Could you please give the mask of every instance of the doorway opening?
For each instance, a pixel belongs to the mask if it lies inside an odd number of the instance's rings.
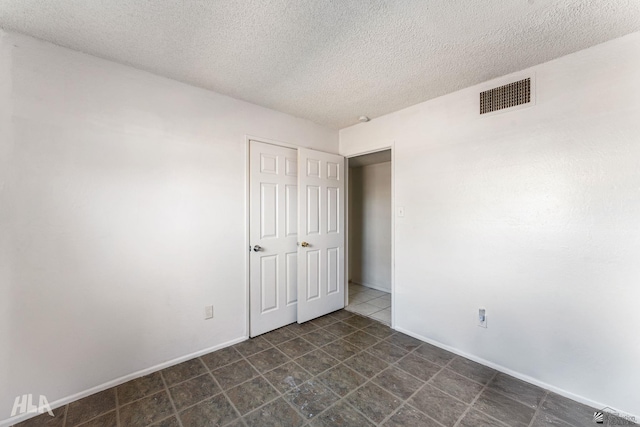
[[[369,317],[387,325],[391,325],[392,313],[392,303],[391,299],[392,287],[392,161],[391,150],[390,149],[348,158],[349,175],[348,184],[348,299],[346,309],[353,312]]]

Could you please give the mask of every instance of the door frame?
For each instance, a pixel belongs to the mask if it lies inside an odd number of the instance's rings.
[[[345,229],[345,307],[348,305],[349,297],[349,229],[349,193],[350,183],[348,160],[354,157],[358,157],[364,155],[389,150],[391,150],[391,328],[395,329],[396,322],[395,295],[395,220],[396,216],[395,195],[395,140],[386,146],[381,146],[371,150],[353,153],[344,156],[347,160],[347,164],[345,168],[346,183],[345,198],[346,196]]]

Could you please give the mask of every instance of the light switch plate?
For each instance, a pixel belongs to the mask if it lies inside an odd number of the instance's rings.
[[[214,316],[213,306],[212,305],[210,306],[206,306],[205,309],[205,320],[213,318]]]

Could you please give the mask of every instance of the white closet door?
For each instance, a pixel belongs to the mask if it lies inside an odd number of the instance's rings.
[[[298,249],[296,244],[298,237],[298,179],[297,154],[296,150],[259,142],[251,141],[250,146],[250,290],[250,335],[253,337],[289,324],[295,322],[297,318],[298,284]]]
[[[345,162],[342,156],[307,149],[298,148],[298,189],[299,193],[298,224],[299,235],[298,260],[298,289],[297,322],[302,323],[344,307],[345,292],[344,287],[344,258],[345,235],[344,168]]]

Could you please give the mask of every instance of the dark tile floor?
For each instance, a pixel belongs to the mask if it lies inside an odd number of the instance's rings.
[[[227,426],[308,426],[312,427],[405,426],[420,427],[465,426],[592,426],[593,409],[529,384],[400,333],[370,319],[342,310],[301,325],[293,324],[267,334],[177,365],[82,399],[54,411],[55,417],[44,414],[18,426],[95,427],[134,427],[141,426],[186,427]]]

